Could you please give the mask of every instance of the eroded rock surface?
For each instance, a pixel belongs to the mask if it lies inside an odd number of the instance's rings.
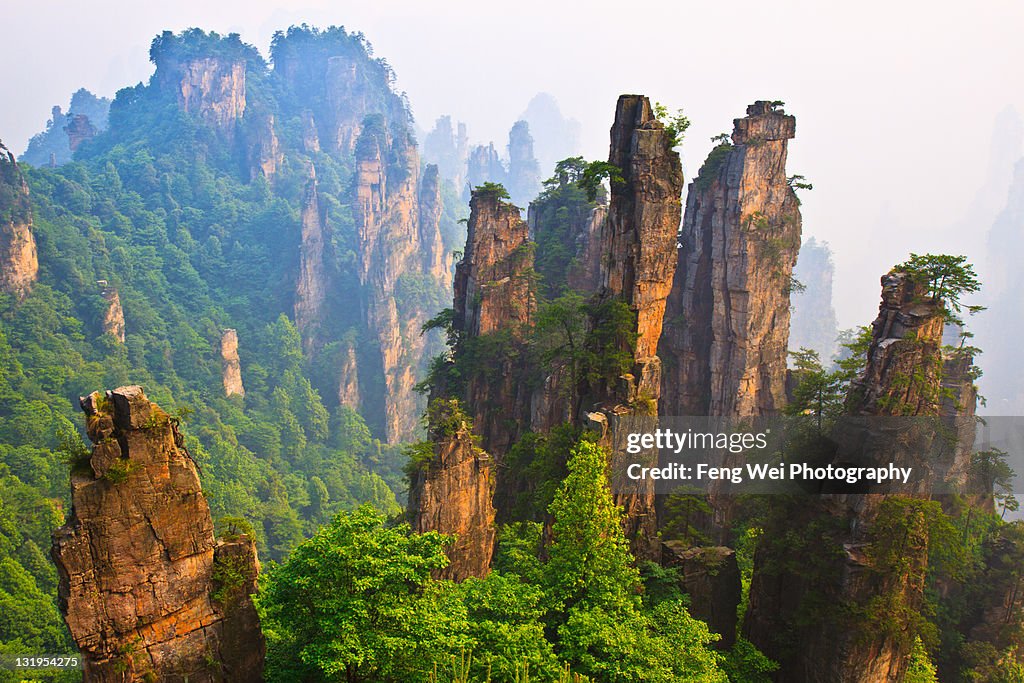
[[[713,150],[689,188],[674,281],[660,353],[665,365],[662,407],[663,415],[755,416],[776,413],[784,405],[790,315],[789,304],[791,278],[800,243],[801,219],[798,200],[786,177],[787,141],[795,136],[795,119],[770,102],[759,101],[748,107],[746,117],[735,120],[731,144],[723,144]]]
[[[0,142],[0,291],[21,298],[28,293],[38,274],[38,261],[36,244],[32,229],[32,216],[28,186],[11,152]]]
[[[238,338],[237,331],[233,329],[225,329],[222,334],[221,341],[221,355],[223,368],[222,379],[225,395],[230,396],[235,395],[244,396],[245,392],[242,380],[241,367],[238,351]]]
[[[215,541],[209,507],[201,490],[196,468],[173,419],[147,398],[140,386],[125,386],[102,395],[98,391],[81,400],[93,449],[89,459],[76,464],[72,474],[72,513],[66,524],[55,532],[52,553],[60,575],[60,603],[70,630],[84,657],[86,681],[252,681],[261,679],[264,643],[251,599],[258,567],[254,544],[248,540]],[[223,585],[227,563],[244,579]]]
[[[478,446],[469,421],[459,408],[456,399],[436,399],[431,402],[430,421],[431,455],[419,464],[410,481],[409,510],[414,530],[419,532],[432,531],[456,535],[457,541],[447,549],[451,564],[437,573],[438,577],[460,581],[471,576],[482,577],[488,573],[496,539],[495,512],[492,502],[495,489],[495,472],[492,458]]]

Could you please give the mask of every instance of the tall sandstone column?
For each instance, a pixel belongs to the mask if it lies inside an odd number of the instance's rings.
[[[411,132],[387,121],[380,114],[365,118],[355,149],[356,169],[353,211],[361,249],[357,274],[362,287],[362,309],[366,325],[376,342],[372,362],[383,376],[383,396],[379,397],[385,439],[391,443],[411,438],[417,427],[417,417],[422,411],[422,403],[413,389],[418,377],[424,375],[431,354],[426,336],[421,334],[422,325],[436,312],[417,298],[426,290],[445,291],[448,277],[438,223],[440,216],[440,190],[435,167],[427,167],[421,184],[419,158]],[[367,407],[368,396],[361,396],[362,406]]]
[[[747,117],[735,120],[731,144],[722,144],[712,151],[689,188],[681,236],[681,246],[660,349],[665,365],[661,408],[663,415],[759,416],[776,413],[784,403],[790,315],[789,288],[800,244],[801,218],[797,196],[786,180],[787,141],[795,136],[795,119],[771,103],[759,101],[747,108]]]
[[[821,495],[792,504],[786,523],[788,529],[831,529],[810,540],[806,555],[797,564],[787,560],[778,544],[761,545],[757,551],[744,633],[753,643],[782,665],[776,680],[785,683],[878,683],[903,680],[912,643],[875,624],[870,618],[872,604],[900,604],[913,611],[921,607],[927,554],[927,529],[908,507],[898,567],[882,564],[876,548],[891,540],[878,537],[878,518],[887,499],[925,499],[948,463],[924,459],[930,455],[944,458],[949,450],[938,429],[938,419],[951,420],[950,405],[943,405],[942,338],[944,319],[942,302],[925,297],[925,292],[904,273],[894,272],[882,277],[882,301],[875,321],[864,374],[851,384],[846,406],[847,420],[841,420],[830,436],[836,447],[831,462],[838,465],[883,463],[915,468],[915,486],[900,495],[883,493]],[[974,413],[974,392],[962,391],[956,414]]]
[[[134,681],[204,682],[261,680],[265,645],[250,595],[255,593],[259,565],[254,542],[243,534],[215,541],[209,506],[201,490],[196,468],[173,419],[147,398],[140,386],[125,386],[102,395],[97,391],[82,400],[89,437],[95,443],[90,456],[72,468],[72,515],[54,534],[52,554],[60,576],[59,599],[68,627],[83,656],[86,683]]]
[[[436,386],[428,410],[429,433],[434,455],[414,474],[410,486],[410,509],[414,528],[458,535],[459,539],[449,552],[452,562],[443,575],[456,580],[487,574],[495,542],[495,498],[502,502],[511,496],[512,474],[496,467],[530,422],[530,393],[524,380],[523,352],[536,309],[532,288],[533,252],[527,224],[521,219],[519,209],[503,199],[495,188],[473,190],[465,253],[456,268],[452,327],[458,340],[453,351],[454,361],[467,376],[463,386]]]
[[[648,97],[624,94],[619,98],[611,132],[609,162],[621,172],[622,181],[612,180],[608,216],[601,233],[601,298],[606,301],[621,300],[636,314],[636,342],[632,372],[620,378],[616,386],[606,387],[588,418],[601,434],[601,442],[611,454],[613,471],[625,456],[624,441],[632,417],[656,422],[661,388],[661,362],[656,353],[676,263],[676,242],[680,219],[683,178],[680,159],[663,124],[654,117]],[[653,482],[643,481],[633,489],[615,491],[615,502],[626,511],[626,531],[637,558],[654,559],[660,554],[656,533]],[[656,450],[636,456],[657,462]]]

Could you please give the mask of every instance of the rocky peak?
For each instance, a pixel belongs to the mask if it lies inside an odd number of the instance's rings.
[[[534,140],[530,133],[529,125],[526,121],[520,120],[514,124],[509,133],[508,152],[508,190],[513,203],[525,206],[539,194],[541,181],[540,168],[534,153]]]
[[[432,288],[442,292],[447,291],[448,275],[440,232],[440,188],[436,168],[428,167],[421,182],[419,156],[410,132],[404,125],[393,127],[383,115],[366,116],[355,148],[356,170],[353,207],[357,232],[361,246],[358,275],[363,292],[365,322],[377,341],[369,354],[373,367],[379,367],[383,375],[384,393],[376,399],[377,408],[369,406],[370,397],[362,396],[362,405],[383,416],[384,436],[390,443],[409,438],[417,428],[416,415],[421,412],[422,402],[413,390],[416,376],[425,372],[431,352],[428,339],[419,332],[433,312],[407,294],[410,289]]]
[[[533,310],[533,304],[526,273],[532,266],[532,252],[529,241],[529,226],[521,218],[519,208],[504,200],[494,191],[476,189],[472,194],[466,247],[462,260],[456,265],[455,286],[455,325],[470,336],[481,336],[500,329],[514,329],[530,323]]]
[[[96,136],[98,130],[92,124],[87,116],[83,114],[77,114],[71,117],[64,129],[68,137],[68,143],[71,151],[73,152],[77,150],[81,143]]]
[[[632,457],[625,453],[625,433],[636,427],[635,418],[656,423],[660,393],[661,364],[656,352],[676,262],[676,237],[680,220],[683,177],[680,160],[666,129],[654,116],[647,96],[621,95],[618,100],[610,137],[609,163],[621,171],[621,181],[611,183],[611,196],[600,240],[601,299],[624,301],[635,314],[637,339],[633,354],[633,371],[620,377],[615,385],[605,387],[588,419],[598,429],[601,441],[614,463],[624,460],[657,462],[658,452],[653,449]],[[660,556],[652,481],[643,481],[634,490],[617,493],[614,501],[626,511],[626,531],[637,558],[656,559]]]
[[[937,415],[939,410],[942,367],[942,341],[944,318],[942,302],[924,296],[923,289],[903,272],[891,272],[882,277],[882,298],[878,315],[872,324],[872,339],[867,355],[867,364],[863,375],[853,383],[848,409],[854,414],[875,415]]]
[[[621,95],[618,101],[611,133],[610,163],[620,170],[624,182],[613,182],[603,242],[602,283],[605,296],[623,298],[638,315],[636,357],[640,359],[655,357],[664,317],[665,305],[676,266],[676,236],[679,226],[683,177],[679,156],[673,149],[663,125],[654,116],[648,98],[636,95]]]
[[[735,120],[732,142],[720,144],[710,154],[689,189],[680,240],[681,244],[661,348],[666,367],[662,412],[667,415],[762,415],[775,413],[784,405],[790,314],[790,289],[801,236],[799,201],[786,176],[788,141],[795,133],[795,118],[784,113],[776,103],[757,101],[747,109],[747,117]]]
[[[26,295],[37,278],[38,270],[38,261],[36,245],[32,229],[32,215],[28,185],[11,152],[0,142],[0,292],[11,294],[20,299]]]
[[[222,334],[221,343],[221,355],[223,366],[222,378],[225,395],[230,396],[234,395],[245,396],[245,391],[242,381],[241,368],[238,352],[238,336],[235,329],[225,329]]]
[[[66,524],[55,532],[52,553],[60,574],[60,603],[72,635],[83,654],[86,681],[156,680],[165,681],[252,681],[262,677],[264,642],[251,598],[259,566],[252,540],[231,539],[216,543],[208,504],[200,488],[197,470],[172,417],[148,400],[140,386],[124,386],[101,395],[98,391],[81,400],[93,446],[91,455],[71,470],[72,512]],[[220,585],[218,576],[242,576],[239,585]],[[218,567],[230,565],[231,572],[218,571]]]
[[[418,464],[410,479],[409,508],[414,530],[418,532],[433,531],[456,535],[456,542],[447,550],[451,564],[438,572],[439,578],[460,581],[471,576],[482,577],[488,573],[496,539],[495,512],[492,501],[495,490],[495,474],[492,458],[477,445],[477,437],[473,434],[470,419],[460,410],[458,400],[440,398],[432,400],[428,415],[431,455]]]

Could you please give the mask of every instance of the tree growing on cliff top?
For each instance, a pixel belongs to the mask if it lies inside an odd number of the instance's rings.
[[[968,263],[965,256],[927,254],[923,255],[911,253],[909,260],[895,266],[892,271],[905,273],[915,282],[925,288],[926,296],[941,302],[947,323],[963,326],[963,319],[959,316],[965,307],[971,316],[985,308],[981,306],[964,306],[960,299],[965,295],[980,291],[981,284],[972,264]]]

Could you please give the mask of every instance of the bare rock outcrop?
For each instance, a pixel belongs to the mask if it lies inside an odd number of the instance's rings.
[[[108,304],[102,320],[102,328],[105,334],[109,334],[119,342],[124,343],[126,338],[126,326],[123,309],[117,288],[109,285],[104,281],[100,281],[101,294]]]
[[[470,419],[462,411],[457,400],[439,398],[431,401],[428,413],[431,452],[418,462],[410,480],[409,511],[416,532],[435,531],[456,536],[456,542],[446,550],[452,563],[437,572],[438,578],[460,581],[469,577],[482,577],[488,575],[496,538],[495,511],[492,501],[495,489],[495,469],[491,457],[477,445],[478,437],[473,434]]]
[[[261,176],[272,182],[284,162],[284,154],[275,131],[275,117],[271,114],[265,114],[256,117],[250,127],[248,136],[249,160],[250,175],[253,180]]]
[[[414,391],[417,375],[422,376],[432,353],[426,337],[421,334],[422,325],[436,312],[417,299],[427,291],[442,292],[447,290],[447,271],[440,232],[439,187],[436,168],[427,167],[421,188],[419,157],[411,133],[403,127],[393,129],[381,115],[366,118],[356,149],[355,199],[353,209],[361,250],[358,265],[358,277],[363,289],[365,323],[377,342],[370,354],[383,377],[384,390],[378,411],[383,415],[384,438],[391,443],[409,438],[416,430],[422,402]]]
[[[507,187],[513,203],[524,206],[528,205],[539,193],[541,177],[539,165],[534,155],[534,141],[529,130],[529,125],[526,121],[520,120],[515,122],[509,133],[508,152],[508,164]]]
[[[245,392],[242,380],[241,367],[238,351],[238,337],[236,329],[225,329],[222,333],[221,341],[222,375],[222,382],[226,396],[238,395],[244,397]]]
[[[882,278],[882,301],[872,331],[865,370],[851,385],[846,402],[847,419],[839,421],[829,437],[836,447],[830,461],[837,465],[889,463],[914,467],[915,480],[899,493],[834,493],[808,500],[790,510],[784,522],[789,528],[814,529],[814,537],[800,563],[789,562],[782,554],[794,551],[775,544],[762,545],[757,551],[744,633],[764,653],[781,663],[780,682],[878,683],[903,680],[912,642],[896,629],[880,627],[872,615],[872,605],[895,605],[909,613],[921,606],[928,558],[928,526],[915,502],[929,498],[931,485],[940,479],[950,464],[944,450],[937,450],[939,420],[955,416],[942,416],[942,337],[945,311],[942,302],[927,296],[924,288],[903,272],[891,272]],[[973,393],[962,393],[955,413],[973,414]],[[826,613],[823,607],[839,605],[846,609]],[[816,604],[818,617],[808,616]]]
[[[218,129],[230,131],[246,111],[246,64],[244,60],[210,56],[186,57],[173,52],[161,53],[157,60],[157,76],[163,88],[173,90],[178,106],[185,112],[197,116]]]
[[[759,101],[748,107],[746,117],[735,120],[732,141],[714,148],[688,191],[675,280],[669,302],[660,354],[665,364],[662,415],[756,416],[775,413],[784,405],[790,315],[789,300],[792,273],[800,244],[801,220],[798,200],[786,177],[787,141],[795,136],[795,118],[784,113],[775,103]]]
[[[11,294],[20,299],[28,293],[38,274],[38,261],[36,244],[32,228],[32,215],[28,186],[11,152],[0,142],[0,292]]]
[[[500,462],[530,420],[530,395],[522,376],[521,351],[534,321],[536,304],[532,288],[533,244],[529,240],[529,230],[517,207],[505,201],[494,190],[473,190],[466,248],[462,259],[456,266],[454,289],[454,327],[463,336],[463,345],[453,350],[457,357],[466,355],[468,343],[487,337],[500,352],[492,352],[492,357],[476,357],[466,388],[465,403],[486,451]]]
[[[215,542],[209,507],[201,490],[196,468],[173,419],[145,397],[141,386],[125,386],[103,394],[95,392],[81,401],[94,447],[88,460],[77,464],[72,473],[72,513],[66,524],[55,532],[52,553],[60,575],[60,604],[73,637],[83,653],[86,681],[252,681],[261,679],[264,643],[250,598],[258,569],[254,543],[244,539]]]
[[[680,222],[683,176],[679,156],[673,149],[673,142],[663,124],[655,118],[647,96],[623,95],[619,98],[611,131],[609,163],[619,169],[622,181],[612,181],[608,216],[602,228],[600,243],[601,301],[623,301],[636,316],[632,370],[612,385],[597,389],[595,416],[603,414],[601,440],[614,461],[625,458],[623,429],[619,425],[639,418],[656,424],[661,386],[661,363],[657,354],[668,295],[676,266],[676,237]],[[660,554],[660,543],[657,539],[653,482],[644,479],[635,490],[616,492],[614,501],[626,511],[626,530],[636,557],[655,560]],[[658,455],[654,449],[628,459],[644,458],[656,463]]]
[[[315,168],[310,163],[305,194],[301,211],[300,264],[294,303],[294,319],[302,339],[304,349],[308,354],[321,343],[319,332],[328,285],[326,260],[325,217],[320,205]]]

